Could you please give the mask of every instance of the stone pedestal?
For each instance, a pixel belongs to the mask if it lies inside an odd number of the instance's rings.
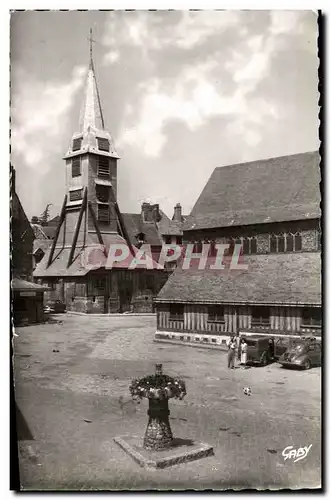
[[[148,411],[149,419],[144,439],[143,445],[144,449],[154,451],[164,450],[169,448],[172,446],[173,438],[169,420],[169,415],[170,413],[168,405],[168,399],[158,400],[160,399],[149,399],[149,409]]]

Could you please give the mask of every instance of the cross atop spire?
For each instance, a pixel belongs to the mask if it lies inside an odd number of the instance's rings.
[[[90,43],[90,67],[93,67],[93,43],[96,43],[92,36],[92,28],[90,28],[90,35],[88,39]]]

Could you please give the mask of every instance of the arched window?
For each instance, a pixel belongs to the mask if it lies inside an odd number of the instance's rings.
[[[283,234],[278,236],[278,252],[281,253],[285,252],[285,236]]]
[[[302,249],[302,238],[300,233],[296,233],[294,238],[295,246],[295,251],[301,251]]]
[[[277,236],[275,235],[271,235],[270,238],[270,252],[272,253],[276,253],[277,251]]]
[[[254,237],[250,238],[250,254],[257,254],[257,238],[256,236],[252,236]]]
[[[288,234],[286,234],[286,251],[289,252],[293,252],[294,250],[294,235],[290,233]]]

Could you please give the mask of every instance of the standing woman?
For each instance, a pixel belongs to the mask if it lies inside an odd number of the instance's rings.
[[[247,358],[247,344],[244,338],[241,341],[241,364],[242,364],[244,369],[246,368]]]
[[[233,369],[234,369],[235,357],[236,349],[236,345],[235,338],[232,336],[227,343],[228,349],[228,368]]]

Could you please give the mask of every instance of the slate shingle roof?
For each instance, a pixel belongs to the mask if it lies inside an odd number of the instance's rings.
[[[228,268],[220,271],[190,269],[186,271],[178,267],[174,272],[161,290],[155,301],[168,303],[177,302],[187,303],[268,304],[321,304],[321,255],[317,253],[283,254],[274,254],[245,257],[244,262],[248,264],[248,271],[235,271]]]
[[[310,219],[320,217],[320,187],[319,156],[318,152],[309,152],[216,168],[212,174],[191,212],[184,223],[184,230],[196,230],[200,229],[285,221]]]
[[[156,222],[144,222],[142,218],[141,214],[129,213],[123,213],[122,216],[131,244],[136,245],[138,242],[136,237],[139,233],[143,233],[145,236],[145,242],[153,246],[158,246],[162,245],[162,239],[157,226]]]

